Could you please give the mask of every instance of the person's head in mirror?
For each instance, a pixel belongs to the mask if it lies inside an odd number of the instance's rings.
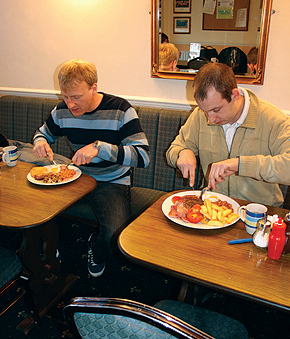
[[[165,33],[161,33],[161,43],[169,43],[169,39],[167,35]]]
[[[177,64],[179,59],[179,55],[180,55],[179,51],[174,44],[168,43],[164,43],[159,45],[159,70],[164,71],[178,71]]]
[[[252,48],[251,48],[247,55],[247,64],[249,68],[250,72],[250,75],[255,75],[257,71],[257,64],[258,48],[254,47]]]

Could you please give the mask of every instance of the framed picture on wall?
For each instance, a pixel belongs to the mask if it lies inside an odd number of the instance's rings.
[[[173,0],[174,12],[175,13],[191,13],[191,0]]]
[[[173,17],[173,33],[176,34],[190,34],[191,30],[191,17]]]

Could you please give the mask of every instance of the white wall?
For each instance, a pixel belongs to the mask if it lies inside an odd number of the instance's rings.
[[[58,67],[62,62],[75,57],[83,58],[95,63],[99,72],[99,90],[129,98],[152,101],[159,103],[188,104],[193,101],[192,92],[192,82],[177,80],[151,79],[150,72],[150,0],[10,0],[0,0],[0,93],[16,91],[29,91],[49,94],[54,93],[58,88],[55,80]],[[290,47],[289,21],[290,15],[290,0],[274,0],[273,7],[277,12],[272,16],[264,86],[247,86],[262,98],[271,102],[284,110],[290,110],[290,69],[289,65]]]

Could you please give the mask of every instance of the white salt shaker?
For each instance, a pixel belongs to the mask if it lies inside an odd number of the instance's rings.
[[[266,221],[263,219],[262,219],[257,222],[257,228],[253,236],[253,240],[254,244],[258,247],[264,248],[268,247],[269,237],[270,232],[271,228],[271,223],[270,221]]]

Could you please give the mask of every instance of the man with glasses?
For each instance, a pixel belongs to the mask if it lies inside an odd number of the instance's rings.
[[[88,241],[88,269],[90,274],[95,277],[100,276],[104,271],[106,258],[112,253],[111,240],[121,227],[126,225],[130,217],[130,179],[131,167],[145,168],[149,163],[149,147],[147,139],[141,127],[139,119],[135,110],[125,99],[97,91],[97,70],[92,63],[77,59],[73,59],[63,64],[59,72],[58,78],[63,101],[54,108],[45,122],[36,132],[33,139],[35,154],[39,157],[48,157],[53,161],[53,152],[50,146],[59,137],[65,135],[74,153],[71,161],[85,173],[92,176],[98,181],[98,187],[88,197],[99,223],[100,229],[99,233],[95,232],[91,235]]]

